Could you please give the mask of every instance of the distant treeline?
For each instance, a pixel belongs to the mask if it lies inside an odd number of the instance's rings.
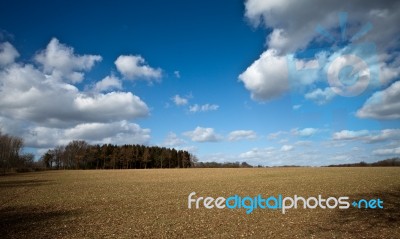
[[[0,173],[15,172],[50,169],[135,169],[158,168],[187,168],[191,167],[202,168],[252,168],[253,166],[245,162],[227,162],[223,163],[211,162],[198,162],[197,158],[187,151],[155,146],[133,145],[125,145],[119,146],[110,144],[98,145],[91,145],[84,141],[78,140],[71,141],[67,146],[58,146],[53,149],[49,150],[41,157],[39,161],[34,161],[34,155],[30,153],[20,154],[23,147],[23,139],[19,137],[2,134],[0,130]],[[349,167],[394,166],[400,166],[400,158],[397,157],[372,163],[361,162],[350,164],[329,165],[325,167]],[[286,167],[297,167],[294,165]],[[256,167],[265,167],[259,165]]]
[[[23,139],[19,137],[11,136],[6,134],[2,134],[0,130],[0,174],[4,174],[11,171],[28,171],[33,168],[37,168],[37,162],[34,161],[34,155],[29,153],[25,154],[21,154],[20,152],[23,147]]]
[[[239,163],[241,162],[227,162],[223,163],[211,162],[197,162],[199,163],[195,163],[194,167],[199,168],[252,168],[253,166],[245,162]]]
[[[41,159],[46,168],[51,169],[135,169],[158,168],[187,168],[192,166],[196,158],[187,151],[154,146],[134,145],[125,145],[119,146],[110,144],[98,145],[91,145],[84,141],[76,140],[71,142],[66,146],[59,146],[46,152]]]
[[[358,163],[348,164],[329,165],[326,167],[371,167],[369,166],[377,167],[381,167],[396,166],[400,166],[400,158],[390,158],[392,159],[387,159],[379,161],[372,163],[367,163],[362,161]]]

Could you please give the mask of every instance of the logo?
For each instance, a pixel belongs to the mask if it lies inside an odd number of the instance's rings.
[[[198,209],[201,207],[208,209],[245,209],[246,214],[250,214],[257,209],[266,210],[264,209],[280,210],[284,214],[290,209],[304,208],[305,209],[314,209],[318,208],[325,209],[349,209],[351,204],[355,208],[383,209],[383,200],[379,199],[361,199],[357,201],[353,201],[350,205],[350,200],[348,196],[334,197],[329,197],[325,198],[321,195],[314,197],[303,197],[296,195],[292,197],[285,197],[280,194],[276,196],[272,196],[264,197],[260,194],[254,197],[246,196],[242,197],[236,194],[227,198],[223,197],[214,198],[212,197],[196,197],[196,192],[191,192],[188,196],[188,208],[191,209],[193,208]]]
[[[288,64],[289,82],[293,85],[298,84],[299,79],[303,82],[324,81],[328,83],[332,91],[336,94],[345,97],[354,97],[361,94],[372,84],[379,85],[378,74],[379,71],[376,56],[376,47],[374,43],[370,42],[356,43],[372,29],[372,23],[365,24],[353,37],[347,37],[347,13],[339,13],[340,35],[340,39],[336,38],[321,26],[317,26],[316,30],[323,38],[333,45],[332,47],[308,49],[296,55],[292,54],[287,56]]]

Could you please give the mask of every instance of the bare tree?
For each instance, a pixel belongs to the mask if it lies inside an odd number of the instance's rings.
[[[23,142],[22,138],[17,137],[13,136],[10,136],[6,134],[5,135],[0,132],[0,166],[3,170],[2,169],[3,173],[19,166],[20,162],[20,152],[23,146]]]

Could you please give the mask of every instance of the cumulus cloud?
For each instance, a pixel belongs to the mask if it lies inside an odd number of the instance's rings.
[[[285,56],[279,56],[276,50],[271,49],[261,54],[260,58],[250,65],[243,73],[239,75],[239,80],[243,82],[246,89],[250,91],[252,99],[262,101],[266,101],[279,96],[288,90],[289,86],[288,81],[288,72],[286,58]]]
[[[364,104],[357,112],[356,115],[361,118],[369,118],[386,120],[391,119],[400,119],[400,81],[396,81],[390,86],[386,89],[381,91],[375,92]]]
[[[4,42],[6,43],[0,43],[0,67],[3,66],[13,63],[18,56],[19,58],[19,54],[18,51],[8,42]]]
[[[334,98],[335,94],[330,87],[328,87],[323,90],[319,88],[315,90],[305,94],[305,97],[306,99],[314,101],[316,104],[321,105],[325,104],[332,100]]]
[[[100,81],[95,84],[94,89],[94,90],[99,92],[112,90],[116,89],[121,90],[122,88],[122,83],[118,78],[113,75],[109,76],[107,76]]]
[[[112,120],[111,119],[135,118],[144,116],[148,115],[149,110],[148,110],[147,106],[138,96],[134,95],[130,92],[111,92],[106,94],[99,94],[94,96],[90,96],[83,94],[78,95],[74,100],[74,108],[81,112],[82,112],[82,119],[90,121],[94,121],[99,120],[97,114],[102,114],[100,118]],[[117,112],[123,109],[123,112],[119,113]],[[119,108],[123,106],[124,108]]]
[[[10,61],[0,69],[0,126],[3,132],[24,137],[28,146],[35,147],[49,147],[77,138],[87,140],[94,143],[146,143],[150,138],[150,129],[141,129],[139,125],[129,122],[140,117],[144,117],[149,114],[149,110],[145,102],[130,92],[117,92],[113,91],[106,93],[101,92],[121,87],[119,80],[112,76],[107,77],[91,86],[97,90],[89,92],[80,89],[73,85],[77,78],[70,78],[74,73],[88,70],[102,57],[90,55],[76,55],[73,48],[62,44],[56,39],[52,39],[46,49],[41,51],[36,55],[35,60],[40,63],[40,67],[30,64],[18,63]]]
[[[308,137],[320,132],[320,130],[315,128],[307,128],[301,129],[295,128],[297,129],[292,129],[291,132],[293,135],[303,136],[301,137]]]
[[[229,133],[228,138],[229,141],[233,141],[255,139],[257,138],[257,133],[252,130],[237,130]]]
[[[43,69],[46,74],[51,74],[55,78],[66,79],[73,83],[77,83],[80,82],[84,79],[84,75],[82,71],[86,71],[91,69],[95,63],[102,60],[102,57],[98,55],[77,55],[74,53],[74,49],[65,45],[60,43],[58,39],[53,38],[47,46],[46,49],[40,52],[35,56],[35,60],[43,66]]]
[[[65,145],[74,140],[84,140],[93,144],[105,144],[109,143],[114,144],[123,144],[127,143],[134,144],[147,144],[150,138],[150,129],[143,129],[138,125],[134,123],[130,123],[124,120],[110,123],[83,123],[67,129],[52,128],[43,126],[32,127],[24,136],[25,142],[27,146],[41,148],[52,147],[55,145]]]
[[[323,165],[327,161],[321,162],[320,160],[323,156],[319,152],[314,150],[310,146],[306,151],[302,151],[292,150],[295,148],[291,145],[287,145],[280,148],[269,147],[263,148],[254,148],[248,151],[241,153],[237,156],[232,158],[238,158],[254,165],[258,164],[271,166],[294,165]],[[326,154],[324,158],[327,158]]]
[[[179,95],[176,95],[170,99],[176,104],[174,105],[180,106],[188,104],[188,99],[180,96]]]
[[[208,104],[200,105],[196,104],[194,105],[193,105],[189,107],[189,111],[194,113],[197,112],[201,112],[214,111],[218,110],[219,106],[215,104]]]
[[[186,143],[186,141],[182,139],[179,138],[175,133],[171,132],[170,132],[165,139],[162,145],[163,145],[167,147],[175,147],[180,146]]]
[[[341,130],[343,131],[335,132],[333,135],[333,139],[336,140],[350,140],[361,139],[369,134],[369,131],[367,130],[354,131],[348,130]]]
[[[382,156],[395,155],[400,155],[400,147],[396,147],[398,148],[389,148],[379,149],[373,150],[373,154],[376,155]]]
[[[368,35],[368,40],[378,43],[378,45],[389,49],[398,44],[398,37],[399,29],[393,24],[400,21],[400,10],[398,1],[383,1],[385,2],[373,1],[357,0],[350,2],[339,2],[332,0],[322,2],[317,0],[309,0],[293,1],[289,0],[277,1],[249,0],[245,2],[245,15],[254,26],[262,25],[273,30],[271,35],[268,39],[268,46],[279,50],[283,52],[293,51],[304,48],[314,39],[319,36],[315,29],[317,25],[323,26],[327,29],[333,31],[339,24],[337,17],[337,13],[341,11],[349,11],[348,19],[349,23],[347,32],[351,38],[350,34],[359,30],[361,24],[371,22],[374,27],[374,32]]]
[[[162,70],[159,68],[153,68],[148,65],[143,57],[139,55],[120,55],[115,62],[115,64],[119,72],[127,79],[133,80],[142,78],[147,80],[160,79],[162,75]]]
[[[293,150],[294,147],[291,145],[283,145],[280,150],[283,151],[289,151]]]
[[[318,65],[316,60],[306,61],[295,57],[300,57],[296,53],[303,50],[311,50],[312,43],[319,42],[329,42],[333,47],[347,39],[352,43],[359,43],[359,38],[353,38],[369,21],[374,28],[360,38],[362,41],[375,43],[377,47],[376,56],[380,56],[377,62],[369,66],[379,71],[380,83],[384,85],[389,83],[400,76],[400,56],[397,50],[399,40],[400,31],[396,24],[400,19],[400,2],[392,0],[383,2],[368,0],[355,0],[350,3],[331,0],[326,1],[308,0],[293,1],[289,0],[278,1],[246,0],[245,5],[245,16],[255,27],[260,26],[271,29],[271,33],[266,37],[267,50],[256,60],[239,76],[239,80],[243,82],[246,89],[250,91],[252,99],[259,101],[267,101],[278,97],[289,90],[288,79],[292,90],[302,92],[302,88],[315,89],[317,82],[333,74],[325,75],[325,71],[330,69],[320,68],[312,72],[300,74],[300,69],[291,69],[286,63],[295,62],[297,66],[314,67]],[[324,88],[307,93],[306,98],[314,101],[318,104],[324,104],[333,98],[332,89]],[[344,49],[331,52],[325,52],[326,58],[322,65],[329,66],[337,58],[337,54],[346,50],[349,55],[349,50],[345,45]],[[348,11],[346,31],[342,36],[338,29],[339,23],[338,12]],[[315,30],[318,26],[325,28],[332,36],[332,41]],[[362,84],[358,84],[353,87],[345,86],[351,89],[343,95],[348,95],[362,90]],[[316,56],[308,56],[317,58],[320,52],[314,52]],[[337,89],[338,85],[334,85],[333,91]],[[372,83],[375,87],[380,84]],[[343,65],[337,63],[338,67]]]
[[[219,141],[223,138],[221,136],[215,133],[213,128],[209,128],[197,127],[192,131],[188,131],[183,133],[183,135],[189,138],[193,141],[198,142],[214,142]]]
[[[81,91],[73,85],[59,81],[51,77],[46,76],[44,73],[29,64],[25,65],[13,64],[0,72],[0,77],[2,81],[0,93],[0,107],[2,114],[15,119],[26,120],[41,124],[59,125],[60,126],[65,123],[74,123],[94,121],[103,122],[113,120],[132,119],[148,115],[148,107],[139,97],[134,95],[130,92],[112,92],[105,94],[90,94]]]
[[[400,129],[385,129],[381,130],[374,130],[376,131],[364,130],[354,131],[348,130],[344,130],[337,132],[333,133],[333,139],[336,140],[356,140],[363,141],[368,143],[372,143],[383,142],[391,140],[396,140],[400,139]]]
[[[273,154],[274,154],[275,150],[275,148],[273,147],[270,147],[266,148],[254,148],[246,152],[239,154],[239,158],[244,159],[252,159],[261,160],[267,158]]]
[[[276,139],[281,136],[284,135],[285,135],[288,133],[284,131],[279,131],[277,132],[276,132],[268,134],[267,138],[270,140],[272,140]]]
[[[315,135],[315,134],[323,132],[324,130],[316,128],[305,128],[301,129],[297,128],[294,128],[289,131],[280,131],[272,133],[270,133],[267,137],[268,139],[273,140],[277,139],[278,138],[283,135],[288,135],[290,134],[294,136],[307,137],[309,137]],[[284,140],[283,142],[285,142]]]

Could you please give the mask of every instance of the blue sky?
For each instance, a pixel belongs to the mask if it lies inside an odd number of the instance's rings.
[[[105,2],[83,1],[79,4],[72,1],[4,1],[0,4],[3,12],[0,16],[0,111],[1,132],[23,137],[28,150],[39,155],[50,148],[78,138],[92,143],[136,143],[188,149],[202,161],[246,161],[255,165],[320,165],[366,161],[370,162],[400,155],[400,81],[399,30],[396,24],[399,19],[400,5],[395,1],[380,2],[354,0],[347,3],[311,1],[248,1],[131,1]],[[350,38],[369,24],[373,26],[358,39]],[[333,36],[333,41],[316,31],[318,26]]]

